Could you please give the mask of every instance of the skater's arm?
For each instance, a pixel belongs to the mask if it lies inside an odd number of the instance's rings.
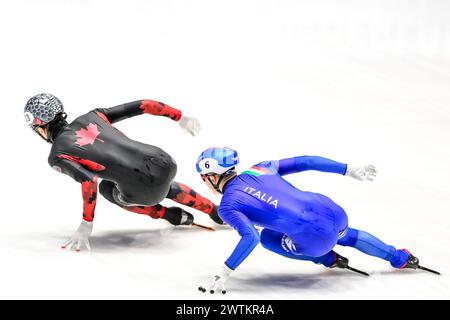
[[[97,196],[98,182],[97,176],[82,166],[77,162],[62,158],[56,156],[49,159],[49,164],[57,171],[68,175],[81,184],[82,189],[83,205],[83,219],[88,222],[92,222],[94,217],[95,208]]]
[[[223,221],[233,227],[238,232],[241,237],[241,239],[230,257],[226,260],[225,264],[232,270],[236,269],[247,257],[252,251],[260,241],[260,235],[251,222],[244,214],[238,211],[234,210],[221,210],[219,207],[219,214]]]
[[[96,109],[100,116],[110,123],[114,123],[135,116],[144,114],[148,114],[168,117],[175,121],[179,121],[182,115],[181,111],[177,109],[171,107],[161,102],[145,99],[123,104],[110,108]]]
[[[241,239],[230,257],[222,265],[221,271],[214,276],[212,281],[206,286],[200,286],[199,290],[204,293],[207,292],[212,294],[216,292],[226,293],[225,283],[235,269],[245,260],[260,241],[260,235],[251,222],[248,217],[241,212],[225,205],[223,205],[225,199],[222,199],[222,204],[219,208],[219,214],[222,219],[231,226],[236,229],[241,237]]]
[[[289,158],[278,161],[278,173],[281,175],[286,175],[303,171],[310,170],[340,174],[345,175],[347,169],[347,165],[345,164],[321,157],[315,156],[298,156],[300,157]]]

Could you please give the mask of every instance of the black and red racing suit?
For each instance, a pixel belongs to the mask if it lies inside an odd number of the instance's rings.
[[[140,100],[110,108],[93,110],[79,117],[61,129],[53,139],[53,144],[48,160],[50,165],[56,170],[70,176],[81,184],[83,200],[83,218],[87,221],[93,221],[98,189],[98,177],[103,179],[101,189],[111,191],[110,185],[114,185],[120,196],[121,202],[130,204],[122,207],[132,212],[149,215],[154,218],[162,218],[166,208],[158,204],[166,197],[184,205],[186,205],[209,214],[216,211],[214,204],[185,185],[173,181],[176,175],[177,167],[175,160],[168,154],[160,148],[130,139],[111,124],[143,113],[168,117],[177,122],[181,118],[182,112],[163,103],[150,100]],[[103,194],[106,198],[116,204],[121,205],[112,199],[111,194]]]

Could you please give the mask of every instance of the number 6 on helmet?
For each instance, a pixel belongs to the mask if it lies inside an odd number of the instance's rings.
[[[222,193],[222,189],[226,182],[236,175],[235,167],[239,164],[239,158],[237,153],[235,150],[228,148],[211,148],[204,151],[197,160],[196,166],[198,173],[200,173],[203,180],[214,193]]]

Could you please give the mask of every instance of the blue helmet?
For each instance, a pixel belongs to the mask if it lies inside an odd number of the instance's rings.
[[[214,148],[209,148],[202,152],[197,161],[196,166],[198,173],[205,175],[206,174],[214,173],[220,175],[228,171],[234,167],[239,164],[239,159],[237,151],[226,147],[218,147]]]

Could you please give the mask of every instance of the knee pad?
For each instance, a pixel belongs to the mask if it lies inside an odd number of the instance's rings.
[[[106,180],[102,180],[99,185],[99,191],[102,196],[109,201],[115,204],[117,204],[116,203],[113,197],[113,190],[115,187],[115,183]]]
[[[300,253],[297,252],[297,249],[295,245],[293,240],[287,235],[286,234],[282,236],[281,241],[281,245],[284,250],[289,253],[291,253],[295,255],[299,255]]]

